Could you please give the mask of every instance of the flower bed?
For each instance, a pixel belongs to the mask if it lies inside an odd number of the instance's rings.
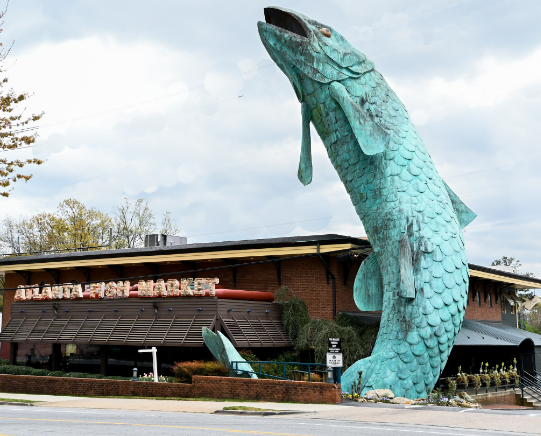
[[[451,396],[442,395],[439,391],[432,392],[427,398],[409,399],[402,397],[395,397],[394,393],[387,389],[374,390],[369,391],[363,396],[355,392],[352,394],[345,392],[342,393],[342,399],[359,402],[374,403],[402,404],[409,405],[439,406],[446,407],[481,408],[477,402],[465,392],[461,392],[457,395]]]

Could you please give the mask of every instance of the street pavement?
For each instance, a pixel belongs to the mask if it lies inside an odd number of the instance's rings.
[[[23,435],[62,434],[82,436],[91,435],[195,435],[213,436],[231,433],[257,435],[296,436],[341,436],[345,434],[380,435],[447,435],[480,436],[541,434],[541,410],[479,410],[379,404],[345,403],[338,405],[279,403],[168,400],[50,396],[0,393],[0,398],[23,399],[38,401],[33,407],[8,405],[0,405],[0,435],[18,436]],[[231,405],[239,405],[279,410],[296,410],[304,413],[294,415],[270,416],[214,415],[215,411]]]

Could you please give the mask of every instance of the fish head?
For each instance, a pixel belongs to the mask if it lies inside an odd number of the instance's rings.
[[[363,73],[373,68],[372,62],[367,59],[365,55],[353,47],[345,38],[329,25],[317,21],[297,12],[288,9],[277,7],[268,7],[264,9],[265,22],[258,22],[258,31],[263,44],[270,56],[289,79],[300,102],[304,101],[305,93],[302,85],[304,77],[308,77],[321,83],[329,83],[335,80],[341,80],[351,77],[358,77]]]

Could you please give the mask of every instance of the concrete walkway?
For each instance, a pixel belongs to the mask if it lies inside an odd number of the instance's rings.
[[[227,406],[245,406],[276,410],[291,410],[311,412],[329,411],[335,409],[337,405],[316,404],[282,403],[219,401],[171,400],[114,398],[79,397],[23,394],[0,393],[0,398],[6,399],[39,401],[44,403],[35,404],[41,407],[105,409],[175,412],[198,413],[212,413]]]
[[[307,414],[287,415],[289,419],[307,419],[340,421],[342,423],[361,422],[444,426],[457,429],[498,430],[506,434],[521,432],[529,434],[541,434],[541,411],[533,410],[482,410],[377,404],[360,404],[350,405],[346,403],[335,405],[313,404],[219,401],[167,400],[114,398],[100,398],[0,393],[0,398],[18,400],[41,401],[34,406],[64,409],[67,408],[117,410],[201,413],[209,414],[228,406],[238,405],[277,410],[294,410],[307,412]],[[275,419],[270,417],[260,419]]]

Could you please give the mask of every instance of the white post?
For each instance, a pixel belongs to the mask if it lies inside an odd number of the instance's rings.
[[[157,349],[156,347],[152,347],[153,364],[154,378],[154,382],[158,382],[158,377],[157,358]]]
[[[137,350],[141,353],[146,352],[150,352],[152,353],[153,361],[153,366],[154,382],[158,382],[158,377],[157,358],[157,347],[153,347],[150,349]]]

